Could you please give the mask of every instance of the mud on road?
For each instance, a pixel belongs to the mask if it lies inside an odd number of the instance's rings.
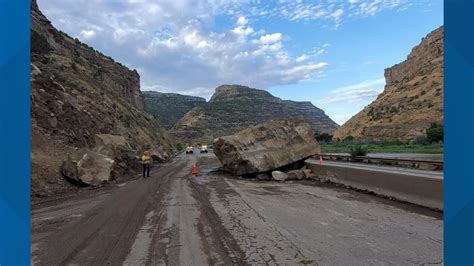
[[[215,170],[220,166],[213,154],[197,155],[182,154],[173,161],[154,170],[151,178],[134,180],[128,183],[102,189],[71,198],[44,204],[37,204],[32,207],[32,265],[197,265],[266,264],[310,264],[314,265],[337,264],[365,265],[370,264],[409,264],[442,263],[443,226],[442,215],[420,207],[398,203],[346,189],[325,185],[315,182],[262,182],[240,179]],[[194,160],[198,160],[199,173],[197,177],[190,175]]]

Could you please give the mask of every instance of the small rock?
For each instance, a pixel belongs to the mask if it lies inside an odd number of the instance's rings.
[[[256,177],[256,179],[261,180],[270,180],[270,175],[268,174],[257,174]]]
[[[305,172],[304,174],[303,170],[292,170],[287,173],[288,175],[288,179],[299,180],[301,180],[305,178]]]
[[[34,76],[38,75],[42,73],[40,69],[35,65],[32,63],[30,63],[30,73],[33,77]]]
[[[305,176],[305,178],[309,179],[313,179],[317,177],[316,176],[310,169],[304,169],[302,170]]]
[[[65,177],[71,179],[77,179],[78,177],[78,175],[77,162],[72,161],[72,160],[69,156],[62,164],[60,170],[61,174]]]
[[[57,118],[54,116],[52,116],[48,118],[48,121],[50,125],[52,128],[56,128],[58,123]]]
[[[272,173],[272,177],[274,180],[281,181],[285,181],[288,177],[289,176],[285,173],[280,171],[273,171]]]

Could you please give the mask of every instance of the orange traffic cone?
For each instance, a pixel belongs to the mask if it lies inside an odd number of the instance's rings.
[[[321,155],[320,158],[320,165],[323,165],[323,159]]]
[[[192,169],[192,174],[196,176],[197,176],[198,171],[196,161],[195,162]]]

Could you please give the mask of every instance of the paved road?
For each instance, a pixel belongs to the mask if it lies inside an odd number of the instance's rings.
[[[340,264],[362,265],[373,264],[395,264],[399,265],[433,263],[442,263],[443,223],[441,214],[413,205],[398,203],[365,194],[310,181],[281,183],[244,180],[216,171],[220,164],[212,154],[198,155],[188,155],[182,154],[170,163],[154,170],[151,178],[134,180],[126,183],[92,191],[66,199],[34,205],[32,209],[32,265],[194,265],[217,264],[223,265],[240,264],[311,264],[315,265]],[[196,178],[190,174],[192,165],[197,158],[200,174]]]
[[[436,171],[413,169],[400,167],[376,165],[360,163],[344,162],[338,162],[326,160],[322,164],[329,166],[334,166],[346,168],[351,169],[360,169],[383,173],[403,173],[409,175],[423,177],[438,179],[444,179],[444,171]],[[319,160],[309,159],[306,161],[315,164],[320,164]]]

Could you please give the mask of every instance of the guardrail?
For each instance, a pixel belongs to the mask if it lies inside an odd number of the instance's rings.
[[[316,156],[319,160],[320,155],[324,160],[339,161],[343,161],[364,163],[373,164],[389,165],[406,167],[418,169],[431,170],[442,171],[444,168],[444,161],[426,160],[403,159],[393,158],[386,158],[376,157],[360,156],[340,155],[324,154],[320,154]]]

